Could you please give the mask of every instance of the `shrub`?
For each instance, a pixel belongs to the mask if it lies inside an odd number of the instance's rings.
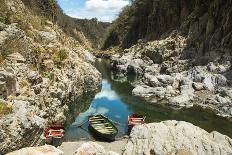
[[[5,0],[0,0],[0,22],[2,22],[8,24],[10,23],[10,19],[11,13],[7,8],[6,3],[5,5]]]
[[[59,50],[54,52],[54,54],[52,56],[52,60],[53,60],[55,64],[59,64],[64,60],[68,58],[68,53],[66,49],[61,49]]]
[[[0,102],[0,117],[4,115],[6,115],[12,113],[12,107],[6,104]]]

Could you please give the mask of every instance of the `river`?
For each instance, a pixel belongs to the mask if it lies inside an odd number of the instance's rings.
[[[95,96],[91,101],[90,99],[92,94],[86,94],[81,101],[89,106],[88,110],[75,116],[75,120],[68,125],[67,130],[65,137],[65,141],[69,141],[88,140],[92,138],[88,131],[88,122],[84,124],[81,128],[77,128],[76,126],[86,121],[89,115],[96,114],[103,114],[115,121],[119,123],[117,126],[119,130],[117,137],[121,137],[127,134],[127,118],[129,114],[136,113],[142,114],[146,116],[146,123],[154,122],[158,122],[166,120],[176,120],[189,122],[204,129],[209,132],[213,131],[215,130],[232,138],[232,123],[226,119],[223,118],[216,115],[210,111],[196,106],[191,108],[178,110],[170,108],[171,107],[160,105],[151,105],[140,99],[136,97],[132,96],[132,92],[133,86],[129,83],[135,79],[131,77],[127,79],[118,78],[110,71],[109,60],[98,59],[96,62],[96,67],[102,74],[103,79],[101,91],[95,95]],[[78,109],[81,103],[74,108]]]

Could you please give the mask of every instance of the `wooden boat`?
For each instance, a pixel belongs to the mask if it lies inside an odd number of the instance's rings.
[[[98,115],[90,116],[89,119],[89,124],[90,122],[89,129],[89,130],[95,138],[98,138],[104,140],[111,141],[115,140],[115,136],[117,135],[118,131],[117,127],[114,125],[112,121],[111,121],[106,117],[100,114]]]
[[[145,119],[146,117],[142,115],[136,114],[132,114],[128,116],[128,131],[131,131],[132,128],[137,125],[141,125],[145,123]]]
[[[65,128],[64,128],[63,124],[57,123],[52,124],[50,127],[49,127],[44,130],[44,138],[46,143],[54,146],[60,146],[62,142],[65,132]]]

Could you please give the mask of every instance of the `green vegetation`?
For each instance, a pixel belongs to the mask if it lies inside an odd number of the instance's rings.
[[[5,0],[0,0],[0,22],[2,22],[8,24],[10,23],[10,17],[11,13],[7,8],[6,3],[5,5]]]
[[[52,60],[53,60],[55,64],[60,65],[62,61],[63,61],[68,58],[68,51],[67,53],[66,49],[61,49],[57,50],[54,50],[54,54],[52,56]]]
[[[75,32],[80,30],[91,43],[92,44],[92,48],[98,48],[102,43],[103,45],[103,37],[105,33],[107,28],[110,24],[109,23],[99,22],[95,19],[90,20],[82,19],[78,19],[72,18],[64,14],[62,10],[58,5],[56,0],[39,0],[41,1],[35,0],[22,0],[25,5],[26,6],[30,9],[31,9],[33,13],[42,17],[50,20],[57,24],[62,28],[65,33],[79,41],[81,44],[82,42],[82,38]],[[36,24],[36,22],[40,21],[41,20],[36,20],[35,19],[35,24],[31,24],[34,26],[39,25],[41,24]]]
[[[12,113],[12,107],[6,104],[0,102],[0,117],[4,115],[6,115]]]
[[[159,0],[161,1],[147,0],[134,0],[130,6],[125,7],[121,13],[120,12],[119,18],[115,20],[108,30],[108,34],[104,42],[103,50],[113,46],[119,46],[123,48],[128,48],[134,44],[135,44],[141,39],[145,41],[153,40],[158,39],[163,35],[170,32],[175,29],[179,27],[182,23],[194,9],[195,5],[199,5],[194,1],[189,1],[183,2],[175,0],[171,1]],[[206,2],[200,2],[201,6],[203,10],[207,7]],[[203,15],[205,11],[201,11],[201,15]],[[197,4],[191,4],[195,2]],[[188,27],[186,30],[188,31]]]
[[[108,27],[109,27],[110,23],[99,22],[96,18],[94,18],[90,20],[84,19],[74,19],[75,21],[76,29],[84,33],[84,34],[87,38],[92,44],[93,48],[100,48],[102,45],[104,41],[104,36]]]
[[[149,32],[148,31],[148,19],[152,13],[153,9],[153,0],[135,0],[132,4],[131,6],[126,6],[120,14],[118,19],[116,19],[110,27],[108,31],[108,34],[105,40],[103,47],[103,49],[106,49],[112,46],[116,46],[119,45],[123,47],[123,48],[127,48],[138,41],[138,39],[146,37],[146,36]]]

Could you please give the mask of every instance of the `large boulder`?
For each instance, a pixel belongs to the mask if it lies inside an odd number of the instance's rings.
[[[3,69],[0,69],[0,96],[3,96],[3,98],[7,98],[10,95],[16,91],[16,78],[14,74]]]
[[[75,153],[73,154],[76,155],[118,155],[120,154],[111,151],[107,152],[104,148],[104,147],[100,145],[95,142],[87,142],[89,143],[85,143],[79,147]]]
[[[168,75],[160,75],[155,77],[157,78],[157,79],[164,84],[172,85],[174,81],[174,78],[172,76]]]
[[[54,147],[55,146],[46,145],[45,146],[35,147],[30,147],[21,149],[17,151],[12,152],[5,155],[64,155],[64,153],[60,150]]]
[[[7,56],[7,59],[12,62],[20,63],[24,63],[26,61],[24,57],[19,53],[17,52],[18,53],[13,53]]]
[[[227,155],[232,154],[232,139],[215,131],[210,133],[192,124],[186,122],[178,121],[164,121],[164,122],[148,124],[134,127],[130,135],[130,138],[128,142],[125,147],[124,155],[135,155],[140,154],[147,155],[154,154],[158,155],[175,154],[182,153],[188,155],[219,155]]]

